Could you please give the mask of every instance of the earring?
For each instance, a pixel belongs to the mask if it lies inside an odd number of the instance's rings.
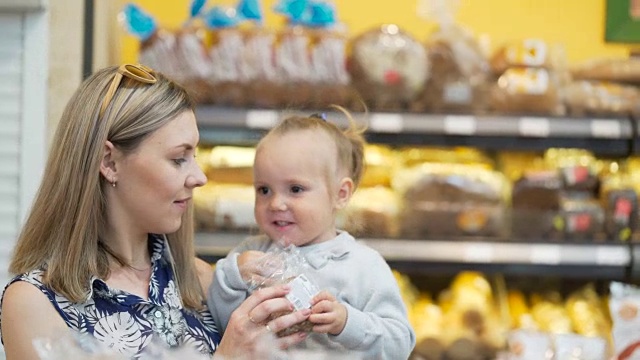
[[[111,181],[112,188],[113,186],[115,189],[117,182],[115,179]]]

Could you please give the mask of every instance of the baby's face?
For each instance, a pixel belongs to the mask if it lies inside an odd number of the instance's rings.
[[[254,185],[256,190],[255,217],[260,229],[272,239],[278,241],[283,240],[288,244],[300,246],[328,241],[336,236],[335,221],[336,203],[332,195],[335,191],[336,184],[329,184],[334,178],[337,156],[334,142],[327,135],[320,131],[303,130],[280,135],[272,136],[264,141],[257,150],[254,167]]]

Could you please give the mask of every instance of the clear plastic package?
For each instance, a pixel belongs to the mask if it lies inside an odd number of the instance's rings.
[[[248,281],[249,291],[252,292],[261,288],[282,284],[290,284],[291,290],[285,297],[294,305],[294,311],[305,309],[311,307],[310,301],[320,290],[314,283],[313,278],[310,274],[309,269],[309,265],[304,257],[294,245],[285,245],[286,241],[279,241],[283,246],[275,246],[258,259],[251,263],[251,266],[259,269],[261,276],[255,276]],[[283,330],[277,333],[277,336],[285,336],[299,332],[310,332],[314,326],[310,321],[306,321]],[[269,321],[285,314],[273,314],[270,318],[265,321]]]

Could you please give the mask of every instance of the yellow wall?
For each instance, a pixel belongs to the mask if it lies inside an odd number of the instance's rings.
[[[574,63],[590,58],[603,56],[626,57],[629,53],[628,46],[604,44],[604,35],[605,0],[460,0],[460,7],[457,16],[459,22],[465,25],[477,34],[485,34],[489,36],[493,48],[509,40],[536,37],[552,43],[563,43],[569,62]],[[424,40],[433,28],[433,23],[428,23],[420,19],[416,12],[417,0],[335,0],[339,17],[348,27],[352,35],[358,34],[380,23],[391,22],[398,24],[419,39]],[[154,15],[160,24],[173,28],[178,27],[186,18],[190,1],[183,0],[160,1],[156,0],[133,0],[148,12]],[[126,62],[135,61],[137,52],[137,40],[130,36],[124,36],[122,43],[122,60]],[[277,0],[263,0],[266,22],[269,27],[277,28],[282,24],[281,17],[270,10]],[[230,0],[209,0],[208,5],[236,3]]]

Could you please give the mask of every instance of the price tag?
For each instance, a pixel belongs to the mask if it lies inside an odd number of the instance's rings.
[[[548,118],[538,117],[521,117],[519,123],[519,132],[521,136],[530,137],[548,137],[550,132],[550,124]]]
[[[627,250],[623,247],[598,247],[596,251],[596,264],[599,265],[622,266],[628,265],[630,259],[630,255]]]
[[[252,128],[265,129],[269,129],[273,127],[277,124],[278,120],[278,114],[276,111],[268,110],[247,110],[246,121],[247,127]]]
[[[464,249],[464,262],[481,263],[492,263],[494,258],[494,250],[492,246],[487,244],[468,244]]]
[[[371,115],[370,126],[371,130],[378,132],[387,133],[398,133],[402,132],[404,126],[403,121],[403,117],[399,114],[395,114],[377,113]]]
[[[472,135],[476,133],[477,122],[475,116],[464,116],[450,115],[445,117],[444,122],[444,133],[452,135]]]
[[[591,133],[594,138],[621,138],[622,133],[621,126],[620,122],[615,120],[610,120],[592,119],[591,122]]]
[[[530,260],[532,264],[543,264],[556,265],[561,262],[561,250],[560,246],[556,245],[533,245],[531,251]]]

